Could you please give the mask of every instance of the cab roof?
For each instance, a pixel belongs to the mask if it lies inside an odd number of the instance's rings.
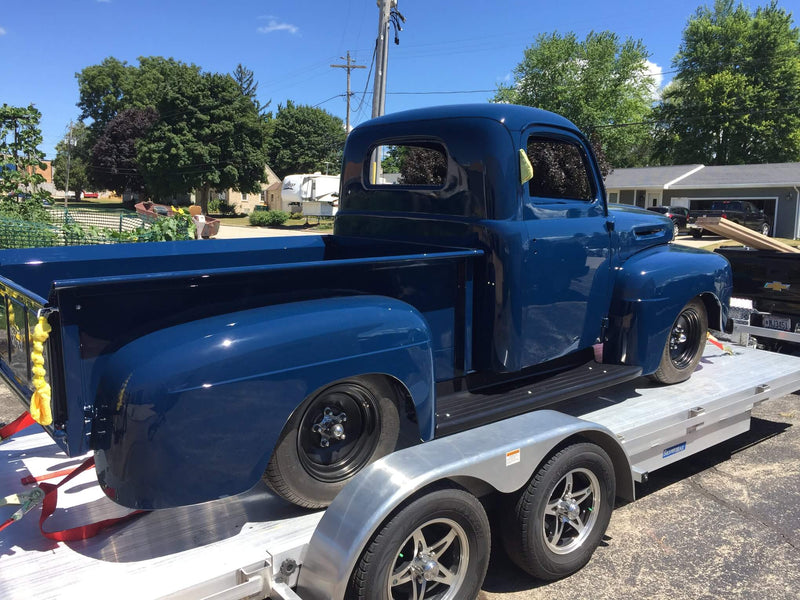
[[[547,125],[578,131],[578,129],[571,121],[557,114],[545,110],[519,105],[495,103],[475,103],[473,104],[445,105],[402,111],[385,115],[371,120],[359,125],[356,129],[377,125],[384,125],[419,120],[435,120],[455,118],[486,118],[505,125],[509,130],[518,131],[532,123]]]

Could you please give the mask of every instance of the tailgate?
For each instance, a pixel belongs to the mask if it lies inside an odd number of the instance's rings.
[[[46,303],[44,299],[0,276],[0,375],[27,409],[33,392],[31,355],[34,329],[40,314],[51,312],[45,308]],[[45,345],[44,356],[46,373],[45,378],[55,393],[53,382],[51,337]]]

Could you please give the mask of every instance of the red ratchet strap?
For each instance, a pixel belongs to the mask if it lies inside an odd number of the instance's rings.
[[[63,480],[57,484],[41,483],[40,488],[45,492],[39,524],[42,535],[49,539],[57,541],[76,541],[91,538],[103,530],[117,524],[126,522],[149,511],[138,510],[121,517],[113,518],[73,528],[51,532],[45,531],[44,526],[45,521],[56,511],[58,488],[88,469],[94,467],[94,458],[90,457]]]
[[[35,423],[29,412],[25,412],[12,422],[0,428],[0,442],[9,438],[29,426]]]

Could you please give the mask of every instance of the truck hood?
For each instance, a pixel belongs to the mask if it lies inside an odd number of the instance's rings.
[[[673,239],[673,224],[670,219],[657,213],[629,205],[609,204],[609,218],[614,224],[614,230],[618,238],[619,256],[624,259],[647,248],[668,243]]]

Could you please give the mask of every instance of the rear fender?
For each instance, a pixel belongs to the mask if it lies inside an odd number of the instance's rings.
[[[397,300],[376,295],[315,300],[258,308],[177,325],[139,338],[115,352],[101,378],[93,422],[92,445],[95,450],[98,478],[107,495],[123,505],[139,508],[160,508],[201,502],[246,491],[260,479],[278,438],[292,411],[309,395],[332,382],[363,374],[383,374],[402,384],[415,407],[421,438],[433,437],[433,368],[431,335],[425,319],[415,308]]]
[[[658,367],[666,340],[672,325],[683,307],[692,299],[699,296],[703,301],[708,312],[710,329],[722,330],[727,317],[732,287],[731,269],[728,261],[716,254],[687,247],[670,244],[648,249],[629,258],[617,270],[603,355],[604,362],[643,366],[643,374],[653,373]]]

